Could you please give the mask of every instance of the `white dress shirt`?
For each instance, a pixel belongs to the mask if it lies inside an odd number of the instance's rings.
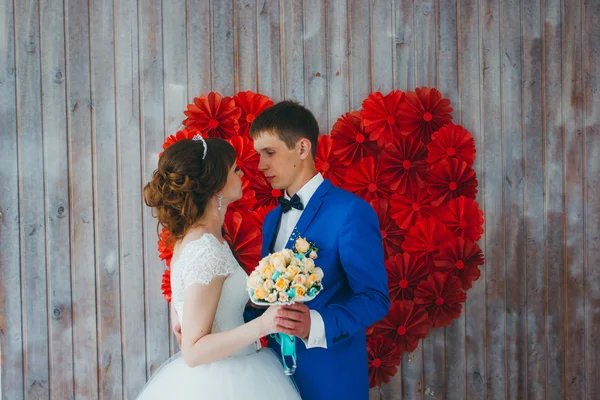
[[[274,248],[276,252],[284,249],[292,233],[302,214],[303,210],[299,210],[292,208],[286,213],[282,213],[278,231],[276,238]],[[316,310],[310,310],[311,325],[308,340],[302,339],[307,348],[311,348],[318,347],[327,348],[325,329],[323,318]],[[317,173],[314,177],[303,186],[297,193],[304,207],[306,207],[311,198],[321,184],[324,180],[321,174]],[[285,191],[285,199],[291,199]],[[310,242],[310,238],[305,238]]]

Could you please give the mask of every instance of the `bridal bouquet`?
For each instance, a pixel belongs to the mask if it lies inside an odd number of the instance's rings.
[[[295,242],[294,250],[286,249],[279,252],[272,253],[263,258],[255,269],[249,276],[247,282],[247,288],[251,301],[256,304],[266,306],[291,304],[297,302],[305,302],[311,300],[323,289],[322,280],[324,275],[322,269],[316,266],[314,261],[317,257],[318,249],[304,238],[298,237]],[[283,366],[285,374],[290,375],[294,374],[297,364],[295,337],[280,332],[272,336],[280,346]],[[288,365],[287,359],[291,359],[291,366]]]
[[[313,299],[323,288],[322,282],[323,272],[321,268],[315,266],[315,261],[318,249],[304,238],[298,238],[295,243],[294,250],[286,249],[268,255],[261,260],[256,268],[249,276],[247,282],[247,289],[252,302],[259,305],[276,305],[291,304],[295,302],[305,302]]]

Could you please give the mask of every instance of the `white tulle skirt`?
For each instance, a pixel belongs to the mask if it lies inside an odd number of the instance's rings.
[[[147,400],[154,399],[161,400],[174,399],[178,400],[189,399],[216,399],[264,399],[275,398],[281,400],[292,400],[301,399],[296,387],[291,378],[285,375],[281,364],[276,355],[271,349],[264,348],[249,355],[235,356],[213,363],[189,368],[178,353],[161,366],[154,374],[138,396],[138,400]]]

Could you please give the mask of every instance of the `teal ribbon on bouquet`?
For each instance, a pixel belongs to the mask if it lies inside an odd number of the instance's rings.
[[[297,364],[296,347],[296,338],[297,337],[281,333],[271,335],[281,347],[281,351],[282,363],[284,367],[284,373],[289,376],[293,375],[296,369]],[[291,358],[291,367],[287,364],[286,357]]]

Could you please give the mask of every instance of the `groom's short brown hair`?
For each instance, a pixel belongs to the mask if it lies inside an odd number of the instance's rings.
[[[264,133],[274,134],[280,138],[286,144],[288,148],[292,149],[300,138],[307,138],[311,143],[311,152],[314,160],[316,156],[319,132],[318,124],[313,114],[306,108],[295,102],[287,100],[278,103],[266,109],[253,120],[250,129],[250,137],[254,139]]]

